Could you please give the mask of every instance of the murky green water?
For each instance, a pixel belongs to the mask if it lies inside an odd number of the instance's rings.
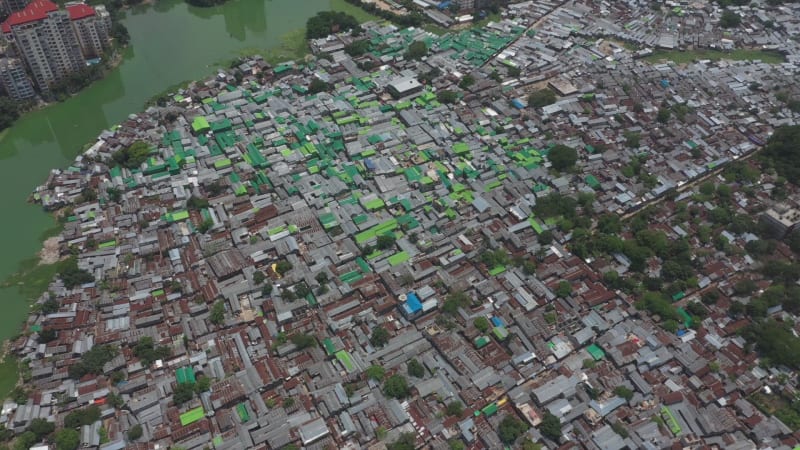
[[[158,0],[157,4],[129,11],[124,21],[131,35],[131,43],[120,66],[109,75],[67,101],[30,114],[20,120],[0,138],[0,249],[0,281],[18,270],[21,262],[34,256],[41,247],[41,235],[55,223],[39,206],[26,204],[26,198],[33,188],[44,182],[51,169],[66,167],[88,142],[92,141],[103,130],[125,119],[128,114],[139,111],[150,97],[182,81],[201,78],[215,72],[214,64],[229,60],[245,51],[280,47],[288,34],[298,35],[308,18],[322,10],[335,9],[354,10],[341,0],[231,0],[223,6],[206,9],[190,7],[180,0]],[[0,339],[5,339],[17,333],[29,307],[28,302],[15,288],[1,289]]]

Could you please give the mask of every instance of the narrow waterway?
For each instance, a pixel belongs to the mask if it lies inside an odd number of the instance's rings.
[[[34,257],[41,247],[43,233],[54,226],[53,219],[38,206],[26,204],[26,198],[34,187],[44,182],[51,168],[65,168],[82,149],[102,131],[123,120],[130,114],[141,110],[148,99],[169,87],[186,80],[200,79],[214,72],[216,63],[227,61],[245,52],[252,53],[254,49],[273,49],[284,44],[287,36],[298,37],[307,19],[323,9],[352,10],[343,0],[231,0],[223,6],[205,9],[190,7],[181,0],[157,0],[156,5],[139,7],[128,12],[123,20],[131,35],[131,43],[120,66],[106,77],[67,101],[30,114],[20,120],[0,138],[0,250],[0,281],[17,271],[22,262]],[[15,288],[1,289],[0,340],[4,340],[18,333],[30,304]]]

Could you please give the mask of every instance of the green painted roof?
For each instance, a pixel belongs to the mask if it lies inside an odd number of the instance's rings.
[[[198,407],[184,413],[180,415],[180,419],[181,425],[185,426],[198,421],[204,417],[204,411],[202,407]]]

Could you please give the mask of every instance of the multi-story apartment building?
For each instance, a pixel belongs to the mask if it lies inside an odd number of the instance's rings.
[[[104,8],[105,16],[100,15],[91,7],[82,3],[69,3],[64,10],[59,10],[58,6],[49,0],[34,0],[22,10],[13,13],[0,27],[5,38],[14,47],[14,53],[23,59],[38,89],[43,92],[47,92],[50,85],[62,79],[69,74],[85,67],[87,59],[97,58],[102,54],[104,45],[108,39],[109,25]]]
[[[97,14],[95,9],[83,3],[67,3],[66,7],[83,54],[86,59],[96,58],[102,55],[104,49],[104,45],[108,42],[108,29],[104,20]]]
[[[33,86],[25,70],[23,62],[17,58],[0,58],[0,82],[8,96],[15,100],[25,100],[35,97],[35,92]]]
[[[24,9],[28,3],[28,0],[0,0],[0,11],[4,16],[9,15],[17,11]]]

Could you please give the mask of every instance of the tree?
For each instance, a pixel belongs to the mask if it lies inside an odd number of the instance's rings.
[[[436,96],[437,94],[437,101],[444,104],[452,104],[457,102],[459,97],[457,92],[450,90],[438,90]]]
[[[195,391],[193,385],[188,383],[182,383],[177,385],[173,392],[173,400],[176,405],[179,406],[193,399],[195,394]]]
[[[427,55],[428,51],[427,46],[424,41],[413,41],[409,46],[407,50],[404,55],[404,59],[417,60],[421,59]]]
[[[734,12],[726,8],[722,12],[719,24],[723,28],[734,28],[739,26],[741,22],[741,17]]]
[[[463,413],[463,406],[461,402],[457,400],[454,400],[447,404],[445,409],[445,413],[449,416],[456,417],[461,417]]]
[[[561,437],[561,424],[559,419],[554,415],[548,411],[545,413],[539,426],[539,430],[542,435],[554,441],[558,442]]]
[[[332,87],[330,84],[318,78],[314,77],[315,78],[311,81],[307,90],[307,95],[313,95],[321,92],[325,92],[331,89]]]
[[[359,40],[351,43],[345,46],[344,50],[349,56],[353,57],[357,57],[362,55],[366,53],[370,48],[370,44],[368,40]]]
[[[112,156],[113,160],[120,165],[129,169],[136,169],[140,167],[149,156],[152,151],[151,145],[143,141],[136,141],[126,148],[116,152]]]
[[[209,218],[203,220],[197,229],[201,234],[205,234],[206,233],[213,228],[214,224],[213,219]]]
[[[143,433],[143,430],[141,425],[137,424],[130,428],[127,434],[129,442],[130,441],[135,441],[142,437]]]
[[[101,412],[98,406],[93,405],[82,409],[73,411],[66,415],[64,421],[64,426],[67,428],[76,428],[82,426],[91,425],[101,418]]]
[[[19,106],[15,101],[6,96],[0,96],[0,130],[7,128],[19,117]]]
[[[61,269],[58,275],[67,289],[71,289],[80,285],[93,282],[95,277],[90,272],[78,268],[77,261],[75,258],[71,258]]]
[[[223,324],[225,316],[225,304],[224,300],[217,300],[212,307],[209,317],[209,321],[213,324],[218,326]]]
[[[659,108],[657,115],[657,121],[663,124],[666,124],[669,120],[671,115],[671,111],[667,108]]]
[[[458,85],[461,89],[465,89],[465,90],[472,86],[475,82],[475,80],[473,76],[469,74],[468,74],[464,76],[463,76]]]
[[[80,444],[80,435],[78,431],[74,429],[70,428],[65,428],[57,432],[54,440],[57,450],[76,450]]]
[[[209,203],[207,199],[199,198],[200,197],[191,196],[187,201],[186,205],[188,209],[193,210],[198,210],[209,207]]]
[[[413,358],[407,363],[407,370],[409,375],[418,378],[422,378],[425,374],[425,369],[423,365],[418,361]]]
[[[528,428],[526,424],[512,415],[506,415],[500,422],[498,430],[498,435],[503,443],[510,445],[514,443]]]
[[[55,424],[46,420],[42,418],[34,418],[30,423],[27,430],[33,432],[36,436],[37,441],[41,441],[41,440],[55,431]]]
[[[559,282],[559,283],[556,289],[555,293],[558,297],[565,298],[570,295],[572,291],[572,287],[570,283],[563,280]]]
[[[576,149],[560,144],[553,147],[550,151],[547,156],[553,167],[555,169],[559,171],[564,171],[573,167],[577,160],[577,154]]]
[[[389,332],[382,326],[378,326],[373,329],[369,340],[371,345],[374,347],[383,347],[388,343],[390,336]]]
[[[143,336],[133,348],[133,354],[143,362],[147,366],[152,365],[156,360],[165,359],[169,357],[171,353],[169,346],[155,346],[153,339],[148,336]]]
[[[553,104],[556,100],[556,93],[548,88],[536,91],[530,94],[528,98],[528,106],[538,108],[546,106]]]
[[[593,358],[588,358],[583,360],[582,364],[582,368],[587,369],[591,369],[595,367],[596,366],[596,362]]]
[[[69,367],[68,371],[71,378],[79,379],[88,374],[98,374],[102,373],[104,365],[116,357],[119,352],[117,348],[109,345],[98,345],[81,355],[81,360]]]
[[[55,330],[50,328],[40,331],[37,340],[40,343],[47,343],[52,341],[57,338],[57,334]]]
[[[285,260],[280,260],[276,265],[275,271],[281,276],[290,271],[293,267],[291,263],[289,261]]]
[[[379,235],[377,239],[376,245],[379,250],[386,250],[395,247],[395,239],[393,235]]]
[[[410,390],[406,379],[402,375],[396,374],[389,377],[384,384],[383,391],[386,396],[398,399],[402,399],[408,397],[410,394]]]
[[[253,275],[253,280],[254,284],[259,285],[264,282],[265,278],[266,280],[266,276],[263,272],[259,271],[256,271]]]
[[[457,439],[455,439],[448,441],[449,450],[464,450],[467,448],[466,447],[462,441]]]
[[[377,381],[382,381],[385,375],[385,369],[378,365],[371,365],[365,372],[367,378]]]
[[[406,433],[401,433],[397,440],[392,443],[387,445],[387,450],[414,450],[416,447],[416,437],[415,433],[411,432],[404,432]]]
[[[614,394],[628,401],[633,397],[634,393],[632,390],[624,386],[618,386],[613,390]]]
[[[475,319],[474,318],[473,324],[480,332],[484,333],[488,331],[490,327],[490,323],[488,319],[484,316],[480,316]]]
[[[313,335],[302,333],[296,333],[289,338],[292,343],[300,350],[316,346],[317,341]]]
[[[352,16],[343,12],[329,11],[322,11],[307,20],[306,25],[306,39],[315,39],[325,37],[332,33],[351,29],[355,30],[360,28],[357,20]]]
[[[199,376],[194,386],[195,392],[199,393],[209,391],[211,384],[211,379],[206,376]]]
[[[520,76],[522,71],[519,67],[513,66],[508,66],[507,68],[507,72],[509,77],[516,78]]]

